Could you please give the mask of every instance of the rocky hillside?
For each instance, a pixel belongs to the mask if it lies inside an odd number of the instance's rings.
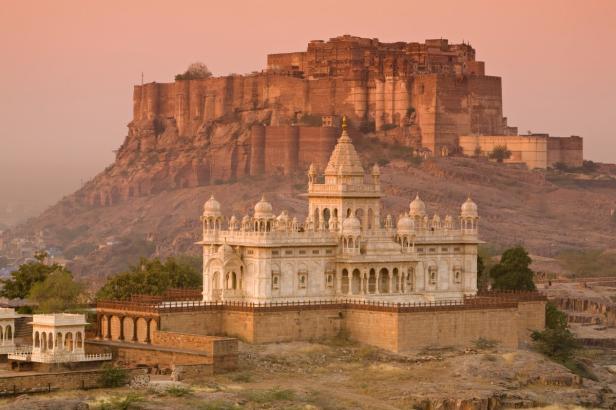
[[[172,162],[160,158],[147,167],[141,162],[115,164],[102,173],[80,191],[64,199],[40,215],[10,232],[10,236],[25,236],[43,230],[48,243],[61,247],[68,258],[72,258],[70,265],[73,270],[91,278],[94,284],[142,256],[185,254],[200,254],[194,243],[200,235],[200,215],[202,205],[212,192],[226,209],[227,216],[248,213],[264,192],[278,213],[284,209],[302,221],[307,210],[306,187],[307,178],[304,174],[241,178],[232,183],[195,186],[173,185],[172,180],[155,177]],[[427,204],[429,213],[458,215],[460,205],[469,193],[480,207],[480,237],[492,246],[498,248],[521,242],[537,255],[552,256],[565,248],[613,248],[616,235],[616,219],[610,213],[616,205],[616,182],[610,174],[616,174],[606,167],[593,175],[529,171],[525,169],[468,158],[453,158],[426,160],[419,164],[408,161],[403,149],[360,138],[356,143],[366,165],[377,161],[381,163],[385,213],[396,216],[407,208],[410,200],[418,191]],[[135,196],[107,206],[93,206],[80,200],[98,184],[112,185],[121,181],[118,174],[142,171],[151,180],[160,180],[158,188],[147,195]]]

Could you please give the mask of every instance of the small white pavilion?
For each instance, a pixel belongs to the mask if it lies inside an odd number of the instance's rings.
[[[110,360],[111,354],[86,355],[84,346],[85,334],[85,326],[88,324],[83,314],[56,313],[58,314],[41,314],[33,315],[32,325],[33,329],[33,346],[29,349],[21,349],[7,357],[11,359],[43,363],[59,363]]]
[[[11,353],[15,350],[15,320],[18,316],[13,308],[0,308],[0,354],[4,354]]]

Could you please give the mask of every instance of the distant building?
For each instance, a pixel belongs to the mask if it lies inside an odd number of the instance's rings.
[[[554,137],[547,134],[532,134],[528,135],[465,135],[459,137],[459,144],[463,154],[469,156],[481,155],[488,156],[497,146],[505,146],[511,153],[511,157],[503,161],[507,163],[526,164],[529,169],[545,169],[553,166],[557,163],[561,163],[571,167],[581,167],[583,162],[583,140],[580,136],[562,137]]]

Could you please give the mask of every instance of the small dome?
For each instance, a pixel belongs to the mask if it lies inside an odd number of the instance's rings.
[[[397,225],[397,230],[398,234],[406,234],[410,233],[413,229],[413,223],[410,217],[409,218],[406,214],[402,214],[398,220]]]
[[[308,174],[308,175],[312,176],[316,176],[317,175],[316,166],[315,168],[314,163],[311,163],[309,167]]]
[[[266,201],[265,196],[262,196],[261,200],[255,205],[254,210],[254,217],[257,218],[272,218],[273,216],[273,209],[271,204],[270,203]]]
[[[380,168],[378,164],[376,163],[375,163],[372,168],[372,174],[373,176],[377,176],[380,175]]]
[[[469,195],[466,201],[462,204],[461,209],[461,216],[464,217],[471,217],[475,218],[478,217],[478,208],[477,206],[472,200]]]
[[[424,202],[420,199],[418,194],[417,194],[415,199],[410,203],[409,208],[409,214],[411,217],[416,216],[425,216],[426,214],[426,207]]]
[[[359,235],[361,231],[361,224],[359,219],[354,215],[352,215],[344,219],[342,226],[342,230],[344,235]]]
[[[277,216],[276,220],[280,222],[284,222],[288,221],[289,217],[287,211],[285,210],[283,210],[279,216]]]
[[[206,216],[212,216],[216,217],[222,215],[221,210],[221,206],[219,202],[215,199],[213,195],[211,195],[211,197],[205,203],[203,207],[203,215]]]
[[[235,256],[235,252],[231,246],[225,243],[226,244],[221,245],[217,252],[220,258],[224,260],[226,260],[234,256]]]

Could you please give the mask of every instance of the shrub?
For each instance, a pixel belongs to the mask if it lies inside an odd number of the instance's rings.
[[[481,337],[473,341],[475,348],[480,349],[490,349],[495,347],[499,344],[498,343],[497,341]]]
[[[511,151],[507,149],[507,146],[501,145],[497,146],[495,146],[489,156],[490,159],[495,159],[498,163],[502,163],[505,159],[507,159],[511,157]]]
[[[180,80],[203,79],[212,76],[212,74],[204,63],[197,62],[189,65],[189,66],[185,72],[181,74],[177,74],[175,77],[175,81]]]
[[[183,386],[179,385],[172,385],[165,390],[165,393],[171,396],[178,397],[183,397],[191,394],[192,390],[188,387]]]
[[[534,331],[531,336],[537,349],[542,353],[551,358],[557,361],[563,362],[572,358],[573,351],[578,347],[578,343],[572,333],[567,328],[553,329],[547,328],[543,331]]]
[[[143,401],[142,397],[134,393],[130,393],[124,397],[114,397],[109,399],[102,402],[100,406],[100,410],[129,410],[137,408],[136,404]]]
[[[230,376],[231,380],[235,382],[248,383],[252,381],[252,376],[249,372],[243,371],[245,372],[240,372],[232,375]]]
[[[128,374],[127,370],[119,367],[114,367],[107,364],[103,366],[103,371],[99,377],[99,381],[101,385],[108,388],[125,386],[128,382]]]

